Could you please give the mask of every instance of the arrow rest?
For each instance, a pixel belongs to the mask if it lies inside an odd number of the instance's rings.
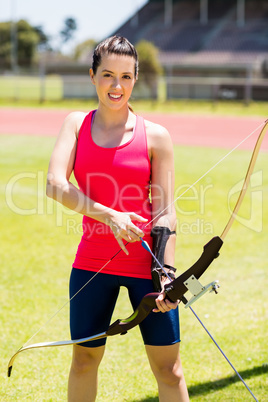
[[[221,286],[218,285],[218,281],[216,280],[204,286],[198,281],[194,275],[191,276],[183,283],[193,296],[191,298],[185,305],[185,309],[191,305],[206,293],[209,291],[218,294],[218,293],[217,289]]]

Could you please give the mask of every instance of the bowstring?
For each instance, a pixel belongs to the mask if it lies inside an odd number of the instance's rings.
[[[263,122],[248,135],[242,140],[233,148],[218,161],[210,168],[200,177],[192,184],[181,194],[173,201],[166,207],[154,217],[151,221],[147,223],[144,227],[145,228],[153,222],[160,216],[169,208],[174,204],[184,195],[191,189],[206,176],[215,168],[221,163],[233,152],[238,148],[245,142],[258,130],[263,126],[264,126],[266,122]]]
[[[121,249],[111,257],[92,277],[70,298],[50,317],[31,337],[24,343],[23,347],[31,341],[36,335],[40,333],[42,329],[46,327],[68,304],[70,304],[73,299],[93,280],[115,257],[123,250]],[[124,246],[126,246],[130,243],[128,243]]]
[[[263,122],[257,127],[219,160],[192,184],[174,200],[166,207],[147,223],[145,225],[143,228],[145,228],[156,220],[160,216],[169,208],[173,205],[184,195],[213,170],[220,164],[233,152],[238,148],[245,142],[258,130],[263,126],[264,126],[265,122]],[[90,280],[89,280],[70,298],[41,326],[24,344],[24,347],[28,343],[45,327],[78,295],[108,264],[123,250],[121,249],[113,255],[93,276]],[[128,241],[125,245],[125,248],[129,243]]]

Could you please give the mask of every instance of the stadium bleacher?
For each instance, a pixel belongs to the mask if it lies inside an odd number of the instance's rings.
[[[171,26],[164,26],[165,0],[150,0],[138,13],[138,27],[133,27],[130,19],[113,33],[119,33],[129,38],[133,43],[137,43],[141,39],[145,39],[153,42],[161,51],[192,52],[210,50],[226,50],[233,51],[268,52],[268,4],[267,0],[257,0],[245,1],[245,22],[244,26],[238,26],[237,21],[237,0],[214,0],[208,2],[208,22],[205,26],[200,23],[200,0],[173,0],[173,20]]]
[[[265,78],[268,61],[268,0],[223,0],[207,0],[207,17],[205,23],[201,18],[201,0],[172,0],[172,19],[167,24],[165,14],[168,1],[162,0],[150,0],[138,11],[133,25],[133,17],[128,20],[113,33],[125,36],[134,44],[143,39],[153,42],[159,50],[159,59],[167,75],[182,77],[188,76],[235,77],[261,79]],[[255,97],[268,99],[268,86],[261,90],[258,83],[255,92]],[[241,14],[241,4],[243,5],[242,18]],[[173,97],[175,92],[173,87]]]

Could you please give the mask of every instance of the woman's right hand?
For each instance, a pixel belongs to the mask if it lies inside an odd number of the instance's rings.
[[[132,222],[132,220],[145,223],[149,220],[137,214],[132,212],[128,213],[125,213],[117,211],[113,211],[112,217],[111,215],[109,225],[119,245],[124,252],[128,255],[129,253],[124,244],[123,240],[129,242],[133,242],[140,241],[140,238],[144,236],[144,232]]]

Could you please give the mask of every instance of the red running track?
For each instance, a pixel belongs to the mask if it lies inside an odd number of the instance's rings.
[[[147,119],[162,125],[168,129],[174,143],[183,145],[228,148],[233,148],[256,129],[254,134],[245,142],[239,147],[242,149],[253,149],[255,142],[265,120],[265,118],[259,117],[230,117],[195,115],[143,113],[142,115]],[[59,131],[64,119],[71,110],[65,110],[2,108],[0,110],[0,134],[32,135],[41,136],[56,136]],[[268,150],[268,137],[263,139],[262,150]]]

